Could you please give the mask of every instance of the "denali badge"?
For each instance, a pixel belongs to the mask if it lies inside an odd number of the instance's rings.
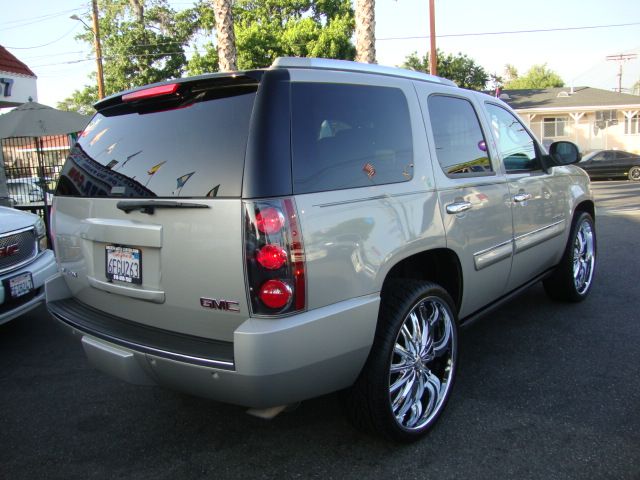
[[[200,298],[200,303],[202,307],[207,308],[218,310],[228,311],[233,312],[240,312],[239,302],[235,301],[220,299],[221,300],[206,298]]]
[[[0,248],[0,258],[3,258],[18,254],[20,250],[19,245],[18,243],[9,245],[1,247]]]

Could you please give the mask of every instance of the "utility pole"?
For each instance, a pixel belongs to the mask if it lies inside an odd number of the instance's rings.
[[[89,27],[82,18],[75,14],[70,16],[71,19],[79,21],[90,31],[92,31],[94,39],[94,46],[96,57],[97,74],[98,94],[99,99],[104,99],[104,79],[101,48],[99,31],[98,14],[98,9],[97,0],[92,0],[92,14],[93,28]]]
[[[437,75],[437,56],[436,43],[435,20],[435,11],[434,0],[429,0],[430,24],[430,56],[429,60],[430,74]]]
[[[104,99],[104,79],[101,48],[99,31],[98,14],[98,9],[97,0],[92,0],[93,23],[94,43],[96,55],[98,87],[98,99]]]
[[[618,83],[618,87],[617,92],[622,94],[622,83],[623,63],[627,61],[633,60],[637,58],[637,54],[618,54],[614,55],[610,55],[606,57],[606,61],[618,61],[619,63]]]

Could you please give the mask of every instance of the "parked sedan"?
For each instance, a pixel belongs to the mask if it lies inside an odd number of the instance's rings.
[[[634,154],[629,152],[616,150],[599,150],[586,154],[578,165],[585,170],[592,179],[605,179],[625,177],[633,181],[640,181],[640,155]]]
[[[44,301],[44,284],[45,280],[56,273],[57,269],[53,252],[47,248],[47,242],[44,222],[39,216],[5,207],[0,207],[0,324],[7,322],[36,307]]]

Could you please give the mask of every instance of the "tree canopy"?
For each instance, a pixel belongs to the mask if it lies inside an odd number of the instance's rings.
[[[523,76],[519,76],[516,69],[510,65],[505,66],[511,75],[511,79],[506,82],[504,86],[505,89],[540,89],[558,87],[563,87],[565,84],[561,77],[556,73],[548,68],[545,64],[532,66]]]
[[[446,54],[438,49],[437,52],[437,66],[438,76],[454,81],[459,87],[476,90],[483,90],[490,79],[489,75],[482,66],[478,65],[475,61],[466,55],[461,53],[455,55],[451,54]],[[427,53],[423,58],[419,58],[416,52],[406,57],[402,67],[418,71],[429,73],[429,54]]]
[[[200,0],[191,8],[178,12],[172,9],[167,0],[101,0],[99,18],[106,95],[150,83],[183,76],[218,71],[218,55],[213,40],[203,42],[202,38],[213,38],[215,30],[215,17],[209,0]],[[238,53],[238,68],[245,69],[268,67],[278,56],[310,56],[353,60],[356,50],[351,41],[354,30],[354,13],[349,0],[236,0],[233,5],[236,41]],[[93,112],[91,105],[97,101],[97,90],[95,86],[87,86],[77,91],[57,106],[62,109]],[[87,30],[77,37],[93,47],[93,33]],[[187,60],[187,50],[190,46],[193,52]]]

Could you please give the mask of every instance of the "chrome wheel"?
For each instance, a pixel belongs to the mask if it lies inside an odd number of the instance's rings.
[[[628,175],[629,180],[634,181],[640,181],[640,167],[635,166],[637,167],[633,167],[629,170]]]
[[[457,346],[452,314],[447,304],[440,298],[432,296],[420,300],[409,312],[403,321],[394,343],[389,374],[389,398],[393,415],[398,425],[404,429],[417,430],[429,424],[438,414],[442,408],[451,386],[454,372]]]
[[[595,252],[594,233],[590,222],[583,220],[576,232],[573,249],[573,276],[575,288],[578,294],[583,295],[589,288],[592,283],[595,260]]]

